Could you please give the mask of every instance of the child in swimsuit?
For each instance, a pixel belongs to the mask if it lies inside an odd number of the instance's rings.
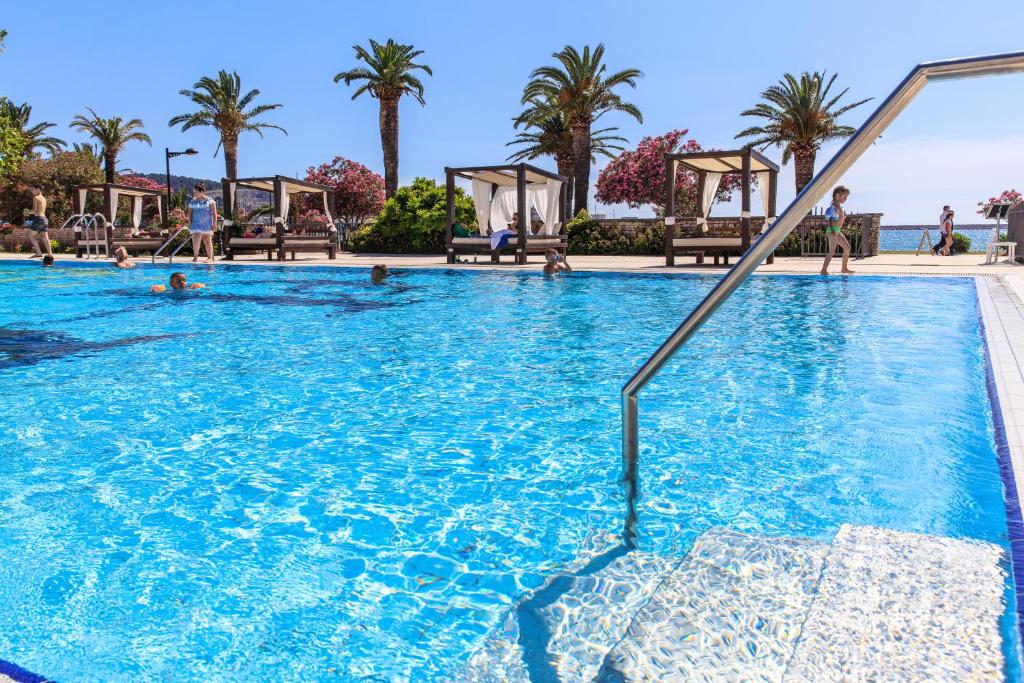
[[[838,246],[843,250],[841,273],[850,275],[854,272],[847,267],[851,247],[848,241],[841,231],[846,219],[846,215],[842,205],[849,196],[849,190],[843,186],[837,186],[833,192],[832,202],[825,213],[827,223],[825,230],[828,241],[828,250],[821,271],[821,275],[828,275],[828,268]]]

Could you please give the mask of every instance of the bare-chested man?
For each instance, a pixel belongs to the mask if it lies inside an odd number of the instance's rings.
[[[46,216],[47,201],[39,188],[32,188],[33,201],[31,211],[25,209],[24,213],[26,217],[25,226],[29,231],[29,237],[35,252],[30,258],[37,258],[43,255],[40,249],[39,241],[41,240],[46,254],[52,256],[50,240],[48,233],[48,222]]]

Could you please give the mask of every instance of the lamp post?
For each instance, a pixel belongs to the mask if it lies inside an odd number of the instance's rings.
[[[168,149],[170,148],[165,148],[166,176],[167,202],[167,212],[170,212],[171,195],[170,176],[170,158],[185,155],[195,155],[199,153],[193,148],[187,148],[186,150],[173,152]]]

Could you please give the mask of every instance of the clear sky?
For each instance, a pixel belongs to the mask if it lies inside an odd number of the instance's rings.
[[[163,171],[163,148],[197,147],[202,155],[174,160],[174,173],[221,178],[223,159],[214,157],[215,132],[168,129],[167,120],[192,106],[177,91],[222,68],[239,71],[244,85],[261,89],[264,101],[285,105],[265,118],[288,129],[287,137],[271,130],[263,141],[252,133],[241,140],[240,175],[297,174],[340,153],[382,172],[376,102],[367,96],[350,102],[351,89],[331,82],[334,74],[355,65],[352,44],[391,37],[422,49],[435,77],[426,79],[426,108],[408,100],[401,105],[400,176],[404,183],[416,176],[441,177],[444,166],[501,163],[521,92],[531,70],[563,46],[606,43],[608,68],[638,67],[646,74],[635,91],[622,93],[645,113],[643,125],[622,117],[606,116],[630,141],[684,127],[705,147],[732,148],[734,134],[749,123],[738,115],[786,71],[825,69],[835,72],[852,97],[885,97],[913,65],[926,60],[1023,49],[1024,1],[1008,0],[977,2],[865,0],[854,3],[797,2],[565,1],[539,5],[477,2],[304,2],[188,3],[105,0],[88,8],[77,2],[58,0],[43,5],[7,1],[0,22],[10,33],[0,64],[0,94],[32,104],[34,119],[58,122],[57,135],[71,141],[85,141],[66,124],[88,105],[104,116],[142,117],[155,145],[131,145],[122,156],[121,167],[147,173]],[[1024,76],[932,85],[844,179],[853,189],[850,208],[885,212],[885,223],[931,222],[944,202],[957,207],[964,222],[978,200],[1009,187],[1024,188]],[[792,198],[792,169],[786,170],[779,202]],[[876,102],[850,114],[847,123],[860,124]],[[646,215],[646,211],[607,207],[617,215]],[[836,150],[828,146],[819,157],[819,166]]]

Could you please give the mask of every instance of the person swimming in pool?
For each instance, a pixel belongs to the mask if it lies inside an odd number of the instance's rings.
[[[841,273],[850,275],[854,272],[848,268],[848,261],[851,247],[848,241],[841,231],[846,219],[846,215],[843,205],[848,198],[850,193],[849,189],[840,185],[833,190],[832,202],[825,213],[827,223],[825,231],[828,242],[828,250],[821,271],[821,275],[828,275],[828,268],[838,246],[843,249]]]
[[[563,272],[570,275],[573,272],[571,266],[567,263],[566,259],[553,248],[550,248],[545,251],[545,256],[546,262],[543,268],[543,273],[549,276],[553,276]]]
[[[174,272],[169,279],[169,289],[179,291],[201,289],[206,288],[205,283],[198,283],[188,284],[186,276],[180,272]],[[168,285],[161,285],[157,284],[152,286],[150,291],[154,293],[168,292]]]
[[[131,259],[125,247],[120,245],[115,251],[113,255],[115,260],[114,265],[116,268],[123,269],[130,269],[134,268],[136,264]]]
[[[374,284],[378,284],[388,277],[389,271],[386,264],[377,264],[372,267],[371,272],[371,279]]]

